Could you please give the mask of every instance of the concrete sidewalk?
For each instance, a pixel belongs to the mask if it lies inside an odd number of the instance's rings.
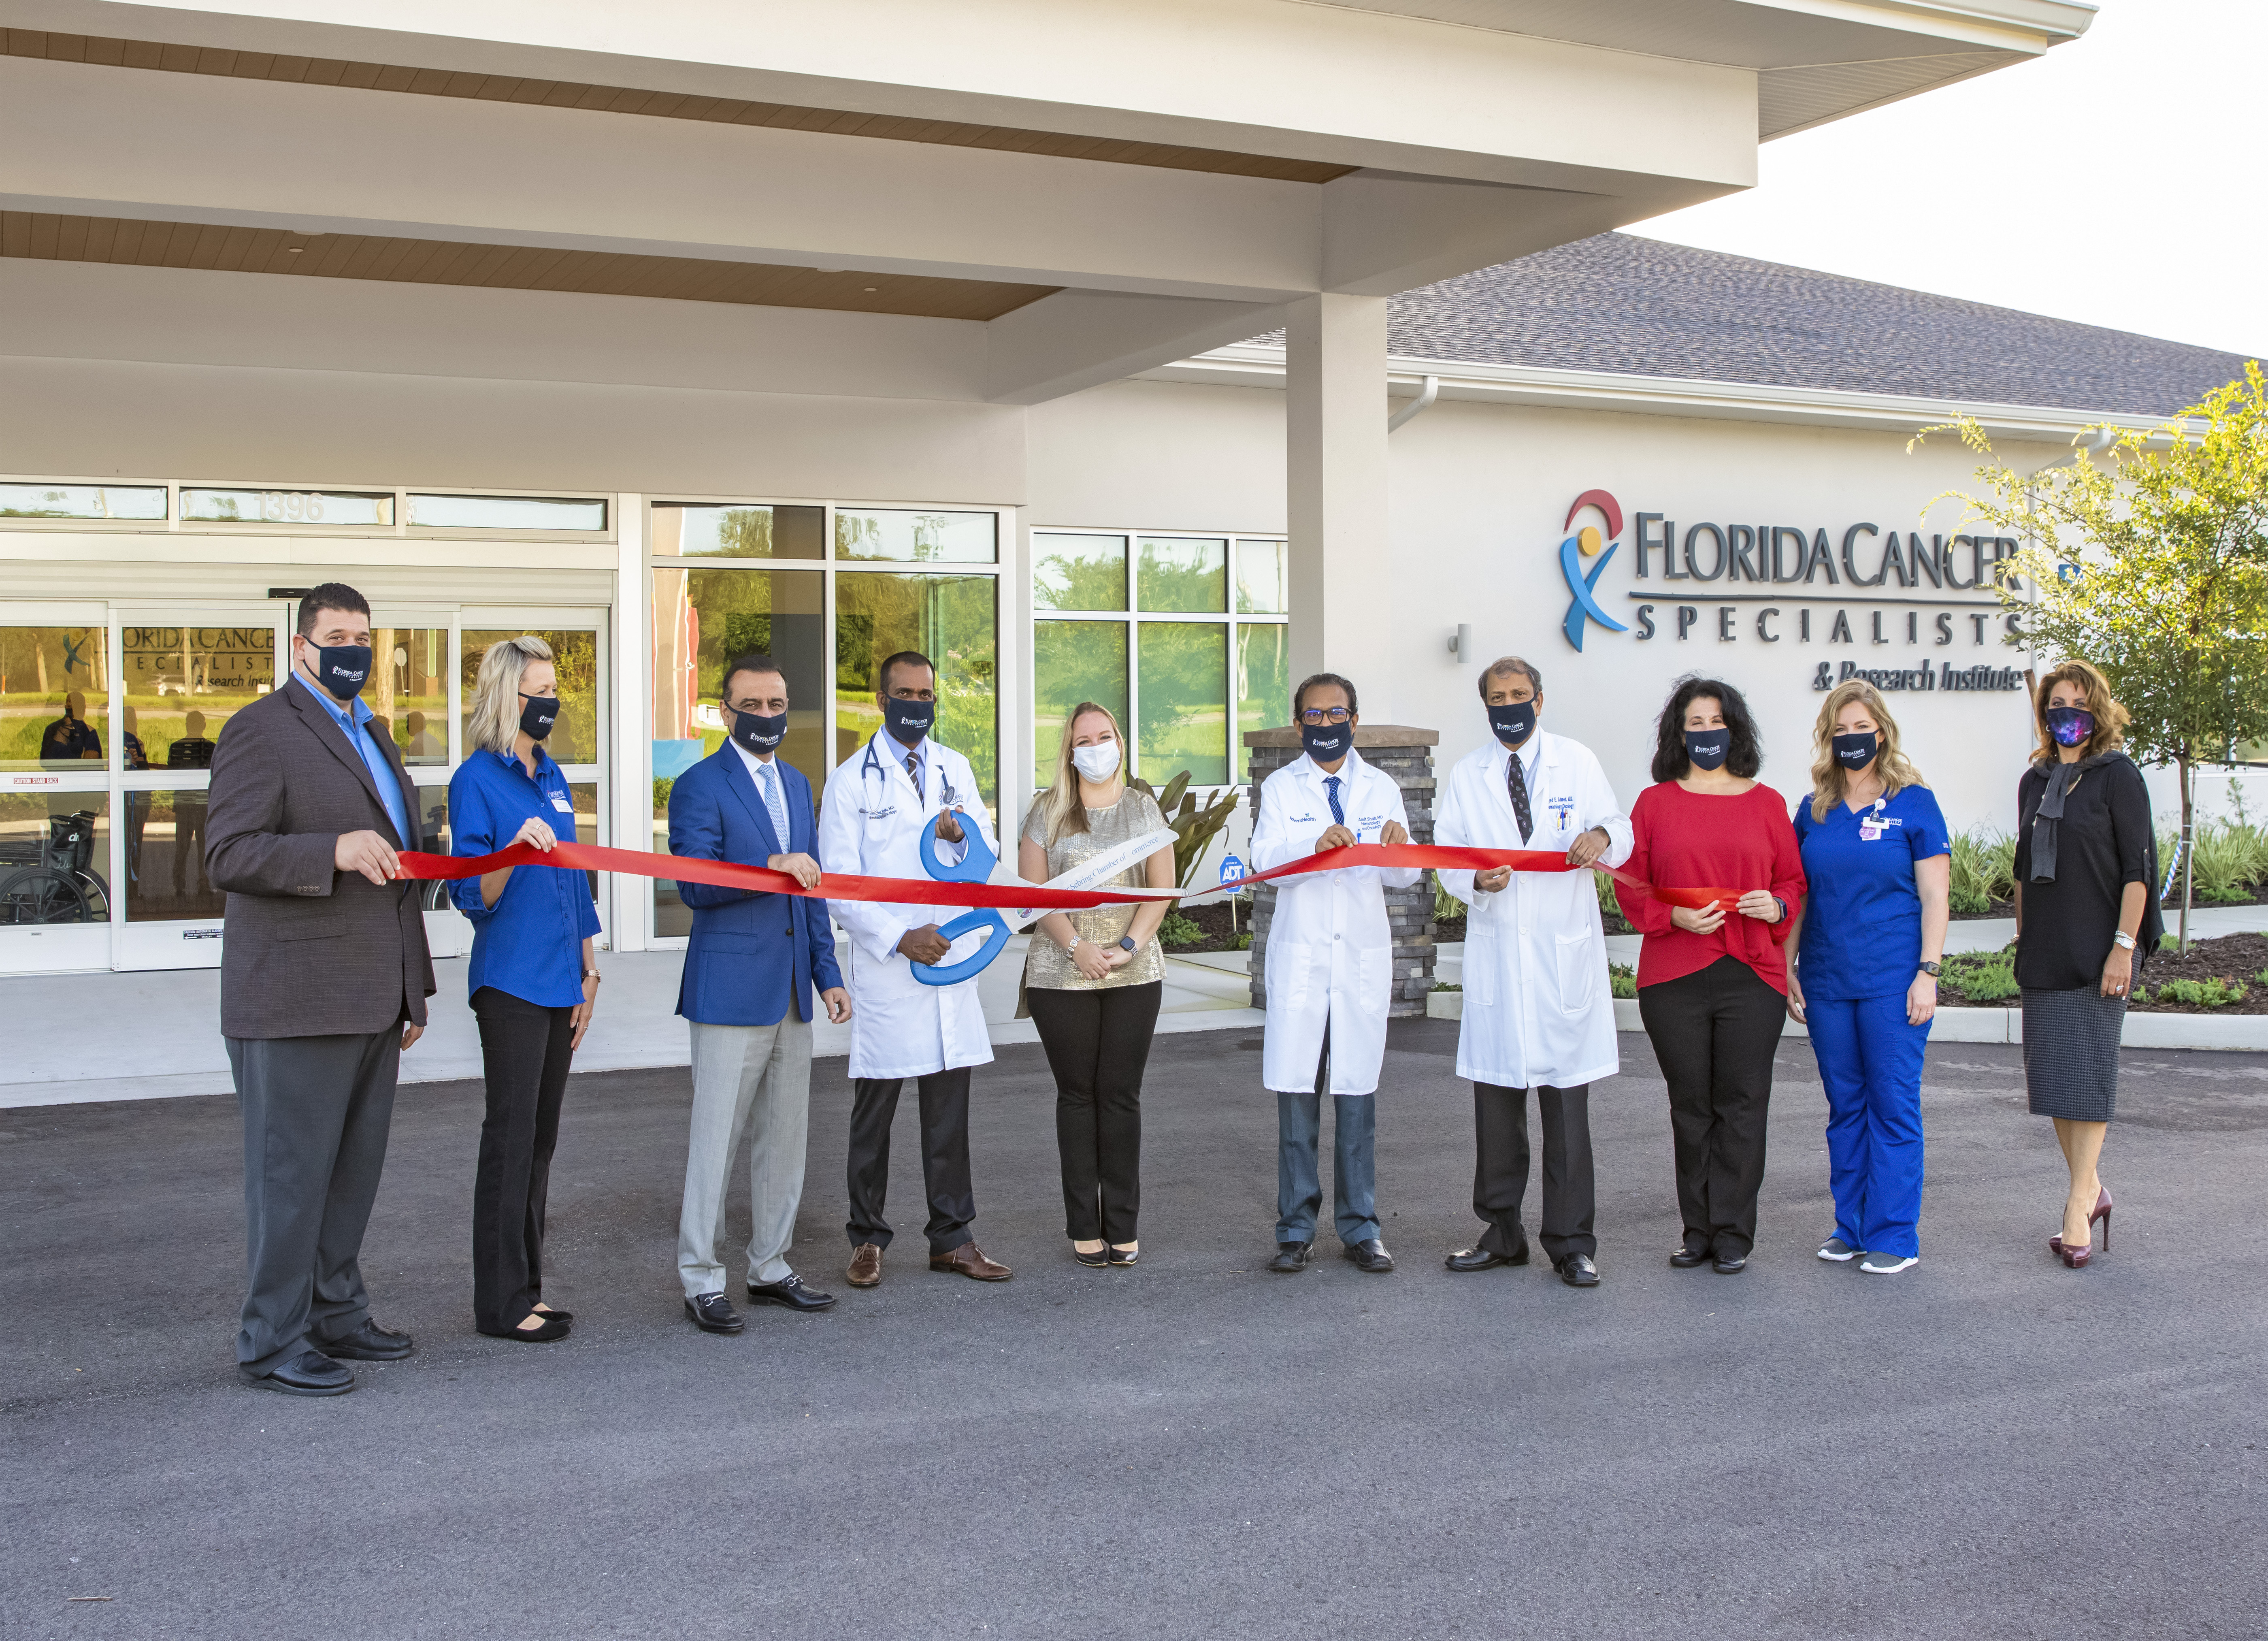
[[[2132,1054],[2103,1168],[2118,1201],[2109,1252],[2078,1273],[2048,1255],[2064,1175],[2046,1122],[2026,1116],[2016,1049],[1933,1047],[1926,1085],[1930,1178],[1919,1267],[1883,1279],[1811,1257],[1829,1223],[1820,1094],[1802,1043],[1781,1050],[1757,1257],[1740,1277],[1667,1268],[1676,1230],[1663,1087],[1644,1037],[1620,1040],[1625,1074],[1594,1088],[1602,1286],[1576,1293],[1538,1267],[1453,1277],[1440,1259],[1470,1240],[1471,1094],[1452,1074],[1453,1024],[1417,1019],[1393,1027],[1379,1112],[1379,1199],[1398,1272],[1366,1277],[1331,1255],[1298,1277],[1265,1275],[1274,1211],[1274,1101],[1257,1088],[1257,1034],[1224,1031],[1160,1039],[1145,1093],[1142,1263],[1130,1270],[1082,1270],[1064,1245],[1050,1083],[1037,1049],[1011,1045],[977,1080],[971,1119],[982,1245],[1018,1272],[998,1288],[925,1270],[913,1102],[902,1105],[890,1199],[902,1230],[877,1291],[841,1286],[847,1087],[836,1061],[814,1080],[809,1181],[793,1259],[840,1303],[818,1317],[759,1311],[740,1337],[702,1336],[683,1320],[672,1264],[689,1088],[681,1069],[578,1076],[569,1093],[552,1187],[549,1297],[578,1314],[572,1338],[542,1348],[477,1336],[469,1316],[468,1214],[481,1093],[464,1082],[406,1088],[365,1259],[380,1318],[417,1336],[411,1360],[364,1368],[353,1396],[299,1402],[239,1386],[229,1357],[241,1267],[240,1137],[232,1100],[193,1098],[12,1112],[0,1128],[0,1635],[243,1641],[336,1633],[378,1637],[1140,1637],[1848,1641],[2257,1635],[2268,1604],[2268,1460],[2257,1401],[2268,1365],[2268,1269],[2257,1255],[2259,1181],[2268,1172],[2268,1056]]]

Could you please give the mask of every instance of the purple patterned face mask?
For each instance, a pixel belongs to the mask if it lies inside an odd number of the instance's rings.
[[[2059,746],[2074,747],[2082,743],[2094,732],[2095,716],[2083,709],[2073,707],[2051,707],[2044,712],[2044,721],[2051,734]]]

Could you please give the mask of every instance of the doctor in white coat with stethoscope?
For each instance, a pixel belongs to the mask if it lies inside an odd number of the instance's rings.
[[[880,1281],[882,1255],[893,1235],[885,1216],[891,1128],[903,1078],[917,1079],[931,1269],[990,1281],[1006,1281],[1012,1271],[981,1253],[969,1228],[976,1213],[968,1144],[969,1069],[993,1059],[975,976],[946,986],[917,981],[915,964],[937,965],[948,954],[937,909],[917,904],[835,901],[829,910],[850,938],[847,978],[855,1003],[849,1071],[855,1087],[848,1157],[850,1284],[868,1289]],[[902,651],[882,663],[878,696],[884,725],[828,781],[821,805],[818,848],[825,872],[925,879],[924,830],[932,816],[945,814],[936,831],[949,861],[965,853],[964,824],[972,824],[997,856],[993,825],[967,759],[930,738],[936,713],[935,670],[927,657]]]
[[[1613,1002],[1596,890],[1591,872],[1515,872],[1507,867],[1482,872],[1441,870],[1441,886],[1469,906],[1456,1075],[1474,1082],[1476,1142],[1474,1209],[1487,1226],[1476,1246],[1448,1255],[1449,1269],[1468,1272],[1528,1262],[1529,1250],[1520,1215],[1530,1166],[1526,1091],[1535,1089],[1543,1132],[1543,1198],[1540,1240],[1560,1279],[1576,1288],[1597,1284],[1594,1173],[1587,1115],[1587,1085],[1619,1070]],[[1633,850],[1632,831],[1594,754],[1579,743],[1536,728],[1543,696],[1539,672],[1524,659],[1509,656],[1492,664],[1478,681],[1492,740],[1454,767],[1437,809],[1436,843],[1447,846],[1550,850],[1578,866],[1623,865]]]
[[[1423,875],[1418,868],[1348,867],[1279,881],[1265,953],[1266,1010],[1263,1081],[1278,1097],[1279,1122],[1278,1250],[1270,1270],[1295,1273],[1311,1263],[1321,1195],[1318,1166],[1322,1095],[1334,1095],[1336,1227],[1346,1256],[1366,1273],[1390,1273],[1394,1261],[1381,1241],[1375,1205],[1374,1101],[1392,992],[1392,937],[1382,889],[1413,886]],[[1359,719],[1355,687],[1337,674],[1318,673],[1301,682],[1292,704],[1306,754],[1263,782],[1249,846],[1255,871],[1358,843],[1395,844],[1409,842],[1404,806],[1396,782],[1363,761],[1352,747]]]

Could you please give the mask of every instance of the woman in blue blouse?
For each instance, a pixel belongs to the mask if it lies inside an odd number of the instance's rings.
[[[1830,690],[1815,723],[1815,792],[1793,817],[1809,892],[1791,934],[1790,1011],[1808,1027],[1830,1112],[1826,1130],[1837,1225],[1817,1256],[1840,1263],[1859,1257],[1863,1272],[1893,1275],[1917,1263],[1924,1152],[1919,1088],[1948,916],[1949,857],[1947,828],[1937,802],[1900,749],[1897,727],[1874,687],[1852,679]]]
[[[469,965],[470,1001],[479,1022],[487,1093],[475,1188],[475,1306],[476,1326],[482,1334],[535,1343],[565,1337],[571,1315],[541,1303],[541,1255],[549,1172],[571,1056],[588,1027],[600,984],[592,945],[601,926],[583,872],[530,864],[453,882],[451,896],[476,929]],[[575,838],[571,793],[558,767],[542,748],[560,710],[553,654],[542,639],[524,636],[491,644],[482,659],[468,723],[468,748],[448,788],[453,853],[478,857],[521,842],[549,852],[561,833]]]

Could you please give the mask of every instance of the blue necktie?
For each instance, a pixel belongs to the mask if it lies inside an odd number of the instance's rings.
[[[1340,778],[1336,776],[1327,776],[1324,784],[1326,787],[1328,798],[1335,823],[1344,824],[1344,817],[1339,797]]]
[[[783,853],[792,848],[785,805],[776,762],[766,762],[760,764],[760,793],[773,823],[777,837]]]

